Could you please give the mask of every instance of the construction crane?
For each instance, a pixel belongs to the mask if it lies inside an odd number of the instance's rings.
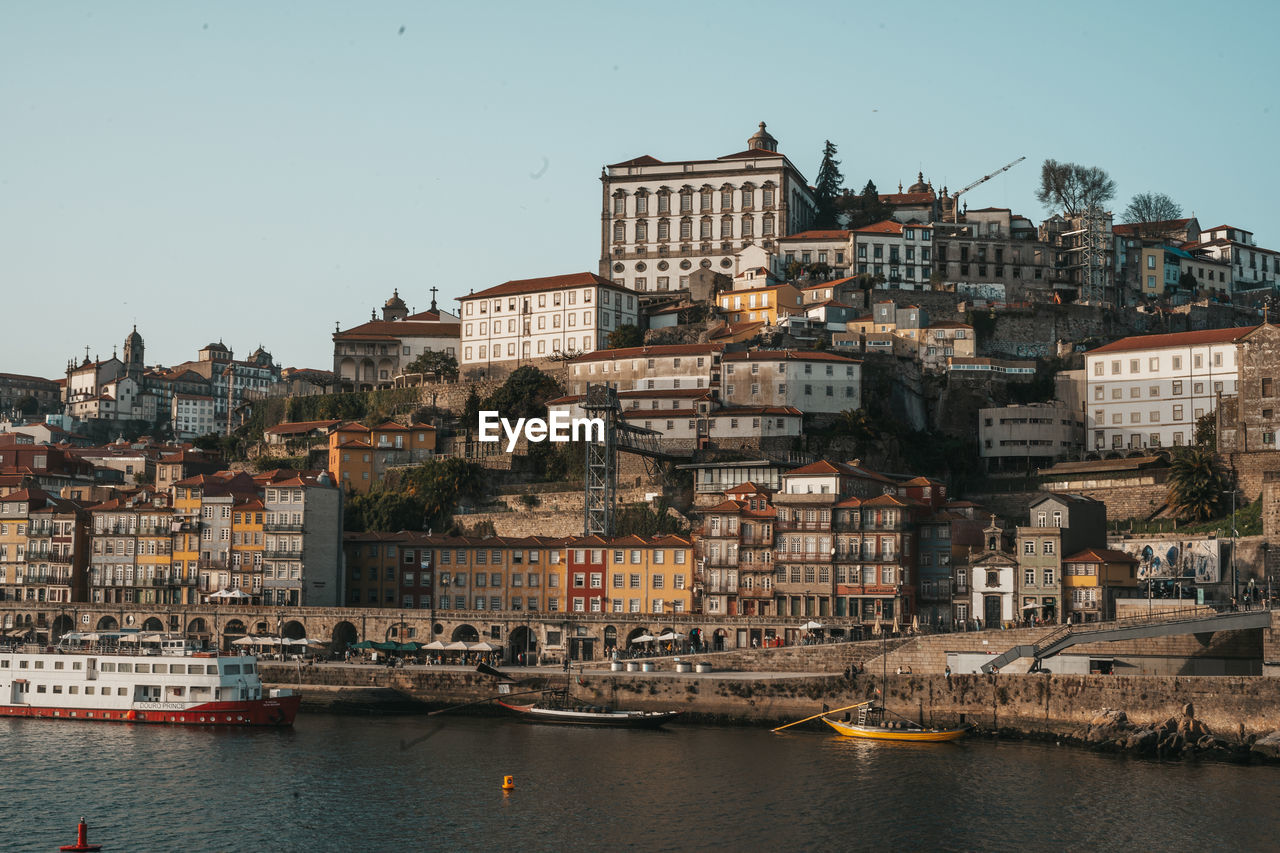
[[[959,197],[965,193],[1001,174],[1026,159],[1025,155],[1020,157],[997,170],[975,181],[957,192],[953,196],[953,223],[958,223],[959,207]]]

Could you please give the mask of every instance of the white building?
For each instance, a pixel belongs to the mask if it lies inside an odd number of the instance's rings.
[[[903,223],[890,219],[854,230],[852,239],[856,274],[880,275],[889,283],[902,289],[924,289],[933,273],[933,228],[929,224]]]
[[[749,138],[746,150],[712,159],[664,162],[648,155],[610,165],[602,170],[602,217],[600,274],[635,291],[674,290],[687,286],[687,276],[697,267],[733,275],[738,269],[737,253],[753,244],[772,253],[778,238],[805,229],[812,221],[817,209],[807,180],[785,156],[777,152],[777,142],[760,123],[759,131]]]
[[[609,383],[617,388],[621,396],[631,391],[656,391],[718,388],[721,374],[720,365],[724,345],[709,344],[664,345],[611,349],[580,355],[571,360],[567,374],[567,389],[570,394],[584,394],[588,384]]]
[[[177,439],[185,440],[219,431],[215,418],[215,405],[212,396],[202,395],[174,394],[171,403],[171,422],[174,435]]]
[[[970,608],[966,614],[957,609],[956,618],[963,622],[970,618],[982,620],[982,628],[990,629],[999,628],[1003,623],[1015,621],[1021,616],[1015,611],[1015,579],[1018,565],[1015,559],[997,552],[987,552],[975,558],[969,569]]]
[[[1193,444],[1197,419],[1215,410],[1217,394],[1235,395],[1237,383],[1236,342],[1255,327],[1247,327],[1128,337],[1085,353],[1087,446],[1095,451],[1128,450]]]
[[[791,407],[806,413],[834,413],[861,408],[861,362],[847,357],[819,351],[777,350],[726,353],[722,358],[723,370],[723,396],[726,406],[758,405]]]
[[[1274,287],[1280,279],[1280,252],[1256,247],[1253,232],[1227,225],[1201,230],[1198,243],[1185,244],[1182,248],[1204,254],[1230,265],[1230,292],[1253,290],[1265,287]]]
[[[607,347],[608,334],[622,326],[639,324],[636,295],[602,277],[585,272],[541,278],[510,281],[460,298],[462,324],[460,370],[464,376],[492,375],[494,371],[508,372],[526,364],[539,364],[554,356],[588,353]]]
[[[810,230],[783,237],[778,240],[778,253],[774,255],[774,273],[780,276],[786,276],[791,263],[798,263],[806,268],[820,264],[828,266],[828,274],[834,277],[846,277],[852,268],[853,249],[852,232],[846,229],[829,229],[825,230]]]
[[[345,330],[336,330],[332,337],[334,346],[333,367],[335,386],[342,391],[369,390],[392,387],[394,378],[405,371],[408,365],[426,352],[439,352],[458,356],[460,326],[458,317],[438,309],[433,298],[429,311],[411,313],[396,290],[383,306],[381,321],[372,314],[370,321]]]

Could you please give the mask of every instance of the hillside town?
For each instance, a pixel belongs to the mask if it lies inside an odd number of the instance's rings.
[[[130,327],[107,359],[89,342],[55,379],[0,372],[0,601],[185,606],[213,600],[276,608],[339,607],[484,614],[698,614],[768,618],[781,626],[831,619],[834,637],[1092,622],[1173,600],[1241,606],[1270,597],[1270,541],[1279,541],[1280,328],[1271,323],[1280,256],[1238,225],[1203,226],[1165,195],[1147,194],[1113,213],[1105,172],[1045,160],[1042,202],[1051,215],[968,205],[968,195],[1015,162],[959,190],[936,185],[921,171],[889,192],[844,189],[831,144],[812,183],[762,122],[745,142],[675,161],[644,154],[602,167],[599,257],[567,261],[563,273],[478,285],[442,308],[438,289],[401,284],[330,331],[332,364],[282,368],[263,342],[241,359],[221,338],[174,365],[148,361],[142,330]],[[486,443],[476,428],[481,409],[530,417],[603,415],[608,433],[601,446]],[[6,636],[50,635],[51,624],[5,609]],[[584,644],[574,656],[592,658],[627,640],[605,631],[603,649]],[[759,644],[782,636],[755,626],[737,641]]]

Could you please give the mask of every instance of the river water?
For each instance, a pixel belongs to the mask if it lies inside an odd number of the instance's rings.
[[[223,730],[0,719],[4,774],[0,778],[0,851],[51,851],[74,840],[76,819],[87,816],[92,840],[108,851],[288,851],[479,850],[510,853],[547,850],[727,850],[1154,850],[1274,849],[1280,829],[1280,767],[1157,762],[1043,744],[975,740],[939,745],[883,744],[844,740],[827,731],[675,726],[656,732],[562,728],[493,718],[345,717],[303,714],[292,730]],[[505,774],[516,777],[513,793],[500,790]]]

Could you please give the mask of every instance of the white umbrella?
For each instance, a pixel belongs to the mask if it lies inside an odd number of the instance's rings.
[[[263,645],[277,645],[281,644],[280,638],[268,636],[260,636],[254,638],[257,643]]]
[[[328,645],[323,641],[311,638],[289,639],[286,638],[281,642],[286,645],[296,645],[311,646]]]
[[[471,651],[495,651],[502,648],[485,641],[470,644],[467,648]]]
[[[471,650],[467,643],[460,641],[455,641],[444,647],[447,650],[455,650],[466,651]]]
[[[441,640],[434,640],[422,646],[424,649],[431,650],[442,650],[446,648],[446,646]]]
[[[645,633],[634,638],[630,641],[632,644],[643,643],[648,643],[654,641],[655,638],[651,635]]]
[[[684,635],[680,633],[672,631],[670,631],[658,636],[656,639],[661,642],[675,641],[678,640],[683,639]]]
[[[141,642],[141,635],[136,633],[129,633],[119,636],[119,642],[136,643]]]
[[[228,591],[219,590],[208,595],[208,597],[212,599],[216,598],[217,599],[230,598],[231,593]]]
[[[802,629],[808,631],[820,629],[824,627],[820,622],[812,621],[807,622],[801,626]]]
[[[257,637],[244,636],[231,641],[231,644],[241,646],[253,645],[259,641]]]
[[[250,598],[250,596],[239,589],[235,589],[225,593],[224,597],[233,600],[245,600]]]

